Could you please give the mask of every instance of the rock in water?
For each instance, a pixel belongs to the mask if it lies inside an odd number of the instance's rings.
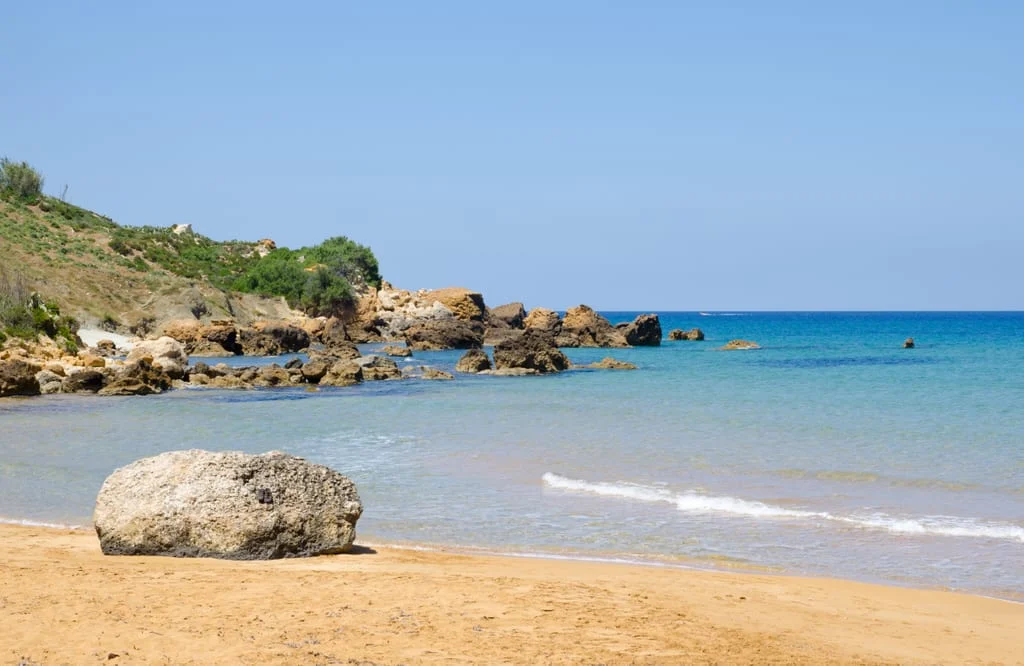
[[[662,331],[658,315],[654,314],[645,314],[637,316],[634,321],[624,326],[622,331],[625,335],[628,344],[634,346],[660,346],[662,337]]]
[[[161,370],[173,379],[180,379],[184,377],[188,362],[188,358],[182,344],[170,337],[164,336],[156,340],[146,341],[135,344],[127,358],[127,362],[132,363],[144,358],[150,359],[153,365]]]
[[[455,369],[458,372],[474,374],[491,369],[491,361],[484,350],[475,349],[471,349],[464,354],[457,363]]]
[[[42,369],[38,364],[18,359],[11,359],[4,361],[0,361],[0,397],[20,395],[24,396],[40,394],[40,383],[36,376]]]
[[[674,329],[670,331],[668,339],[671,341],[703,341],[705,338],[704,332],[699,328],[694,328],[688,331],[685,331],[681,329]]]
[[[192,450],[168,452],[137,461],[117,470],[106,479],[98,495],[93,519],[104,555],[158,555],[253,560],[341,553],[351,549],[362,506],[353,481],[335,471],[280,452],[252,455],[236,452],[214,452]]]
[[[913,338],[912,337],[906,339],[903,345],[903,348],[907,349],[911,349],[915,347],[915,343]]]
[[[494,364],[496,370],[518,369],[531,370],[540,373],[560,372],[569,368],[570,364],[566,356],[557,348],[554,338],[547,332],[537,329],[527,329],[521,336],[502,342],[494,347]]]
[[[730,341],[718,349],[723,350],[753,350],[760,349],[760,345],[756,342],[740,339],[735,339]]]
[[[424,320],[407,328],[404,333],[407,346],[415,351],[430,350],[459,349],[477,349],[483,346],[483,326],[477,321],[467,321],[451,318],[453,319]]]

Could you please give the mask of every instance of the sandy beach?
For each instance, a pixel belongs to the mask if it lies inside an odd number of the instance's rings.
[[[854,663],[1023,663],[1024,605],[950,592],[903,589],[836,580],[709,572],[612,564],[467,555],[388,548],[362,548],[359,553],[318,558],[256,562],[103,556],[91,531],[0,525],[0,662],[40,664],[116,663],[121,664],[402,664],[431,663],[531,664]]]

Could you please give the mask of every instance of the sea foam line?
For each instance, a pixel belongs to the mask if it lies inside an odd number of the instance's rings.
[[[85,526],[76,524],[55,523],[51,522],[28,520],[30,519],[16,519],[0,517],[0,524],[30,527],[55,528],[59,529],[78,530],[85,529]]]
[[[552,488],[648,502],[660,502],[672,504],[681,512],[698,514],[719,513],[756,518],[818,519],[851,525],[858,528],[880,530],[898,534],[1000,539],[1024,543],[1024,527],[1008,523],[980,522],[974,519],[945,516],[898,517],[882,513],[862,516],[852,515],[837,515],[826,512],[790,509],[769,504],[727,496],[709,496],[691,492],[675,493],[663,488],[624,483],[593,482],[575,479],[548,472],[542,476],[543,483]]]

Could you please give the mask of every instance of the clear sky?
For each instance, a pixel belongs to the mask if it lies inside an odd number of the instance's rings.
[[[0,154],[32,163],[45,174],[47,191],[103,213],[126,225],[192,223],[197,231],[218,239],[270,237],[292,248],[341,233],[374,248],[386,279],[407,288],[461,285],[479,289],[493,306],[513,299],[561,309],[582,302],[604,309],[1024,309],[1024,2],[530,2],[192,2],[74,2],[35,0],[8,4],[0,14]]]

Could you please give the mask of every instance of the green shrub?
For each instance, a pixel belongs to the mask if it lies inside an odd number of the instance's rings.
[[[41,195],[43,180],[42,176],[26,162],[17,163],[3,157],[0,161],[0,191],[8,196],[25,201],[33,201],[38,199]]]

